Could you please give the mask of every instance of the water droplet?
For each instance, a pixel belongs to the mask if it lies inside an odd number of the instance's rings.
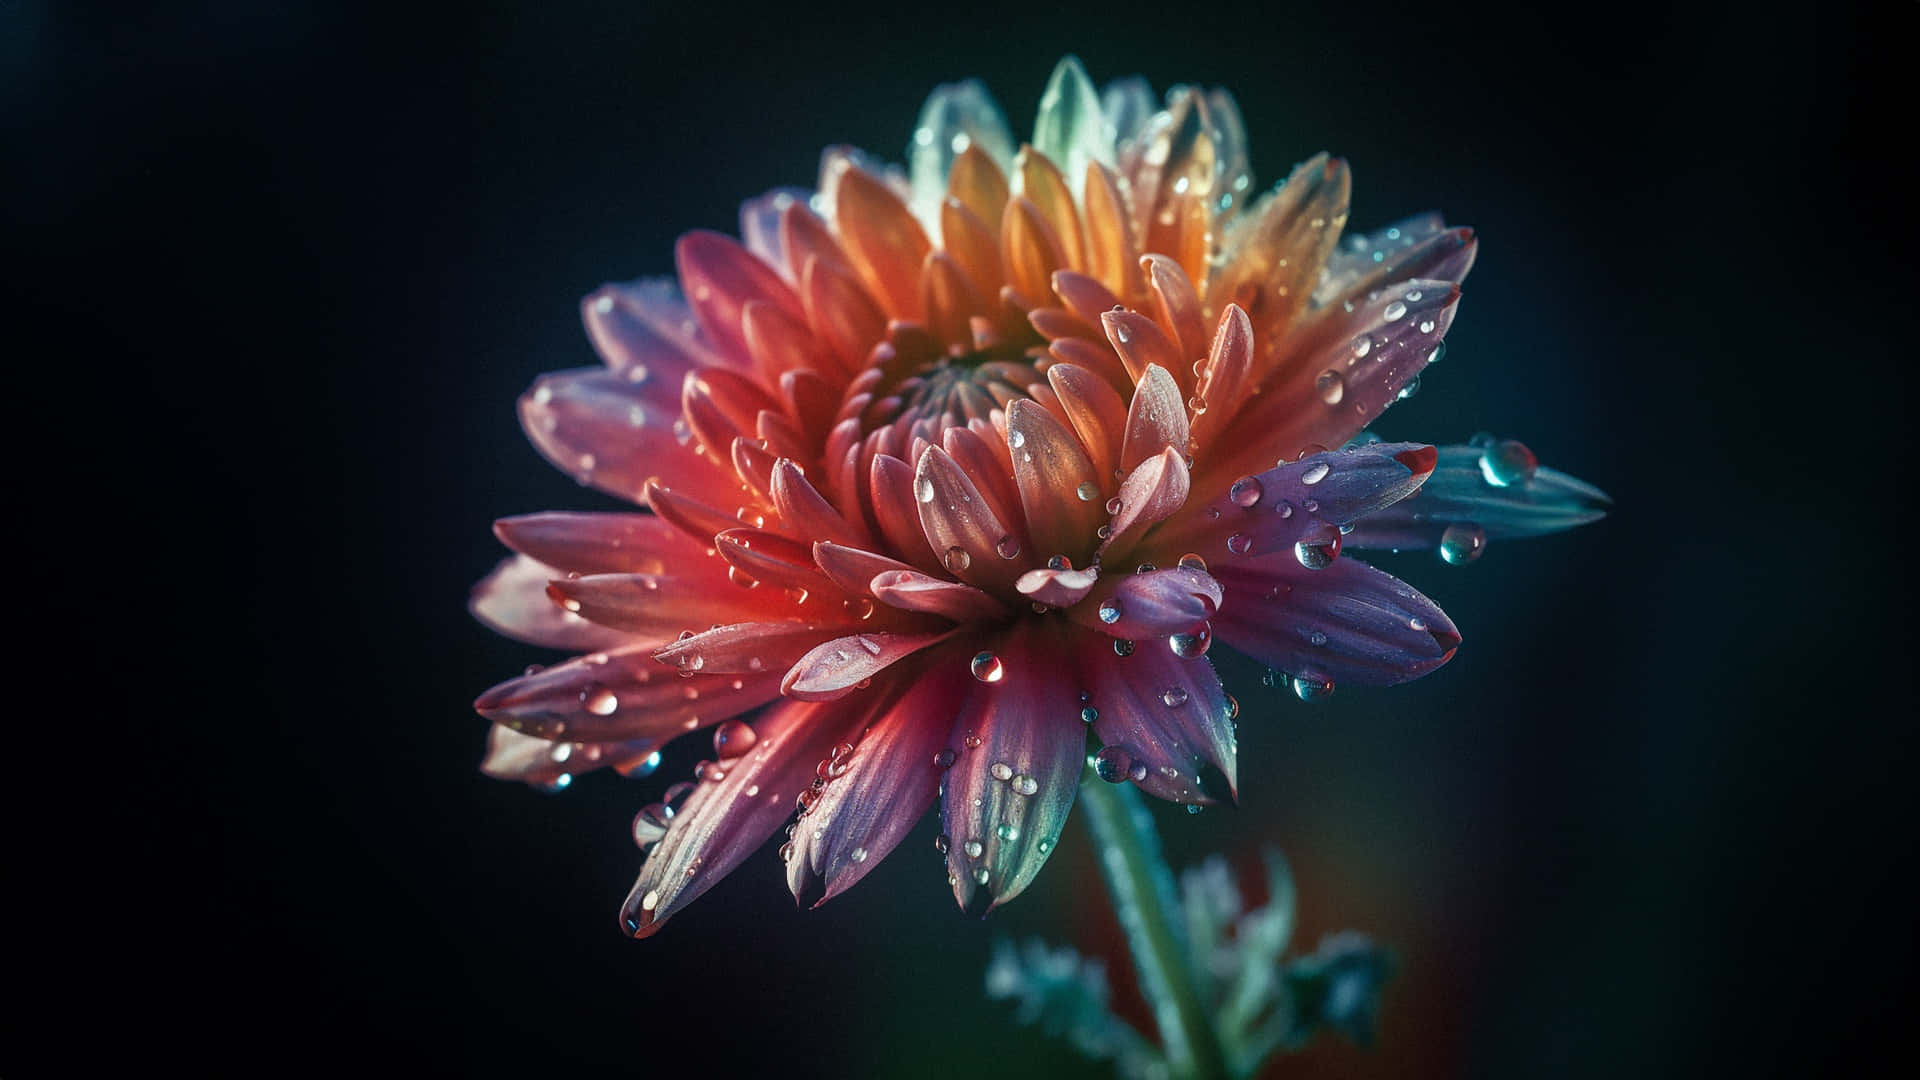
[[[1409,619],[1409,628],[1417,632],[1425,632],[1428,628],[1428,624],[1422,619],[1416,616]]]
[[[1099,605],[1097,614],[1102,622],[1110,625],[1116,623],[1123,616],[1123,608],[1118,598],[1108,598]]]
[[[1021,774],[1014,777],[1011,783],[1012,789],[1018,794],[1024,796],[1033,796],[1037,791],[1038,785],[1036,779],[1026,774]]]
[[[1237,555],[1243,555],[1248,553],[1252,546],[1252,537],[1245,533],[1234,533],[1228,537],[1226,544],[1227,550],[1231,553]]]
[[[778,855],[782,863],[790,863],[795,853],[795,841],[789,840],[782,844],[778,851]]]
[[[1157,566],[1151,562],[1142,562],[1135,567],[1135,576],[1152,573],[1157,570]]]
[[[1249,475],[1240,478],[1233,483],[1228,493],[1231,501],[1242,508],[1250,508],[1258,504],[1264,493],[1263,485],[1257,477]]]
[[[849,853],[849,857],[850,861],[857,864],[865,861],[868,856],[868,852],[866,848],[862,847],[855,847]]]
[[[1085,706],[1080,712],[1080,717],[1083,723],[1091,724],[1097,721],[1099,715],[1097,709],[1091,706]]]
[[[1368,355],[1372,347],[1371,339],[1364,334],[1354,339],[1351,348],[1353,359],[1361,359]]]
[[[1037,843],[1036,848],[1038,852],[1043,855],[1048,854],[1053,848],[1053,841],[1043,839]]]
[[[660,895],[658,891],[650,889],[643,896],[641,902],[641,909],[646,912],[651,912],[657,908],[660,900]]]
[[[976,859],[980,858],[984,851],[983,844],[977,840],[968,840],[964,846],[965,853],[969,858]]]
[[[1315,391],[1322,401],[1329,405],[1337,405],[1344,397],[1346,386],[1344,378],[1338,371],[1330,369],[1323,372],[1316,378]]]
[[[936,836],[934,843],[935,848],[940,854],[945,855],[950,851],[951,845],[951,839],[946,833],[941,833]]]
[[[943,563],[948,571],[957,574],[967,570],[971,562],[969,554],[962,548],[958,546],[954,546],[947,549],[943,558]]]
[[[1014,559],[1020,552],[1021,548],[1019,542],[1012,535],[1001,537],[995,548],[996,552],[1002,559]]]
[[[1323,701],[1332,695],[1335,688],[1332,680],[1310,673],[1302,673],[1292,677],[1289,684],[1295,695],[1304,702],[1313,703]]]
[[[1311,525],[1294,545],[1295,556],[1300,565],[1311,570],[1323,569],[1332,563],[1339,553],[1341,546],[1341,535],[1337,527],[1325,522],[1318,522]]]
[[[1393,321],[1405,316],[1407,309],[1406,304],[1396,300],[1388,305],[1382,313],[1386,321]]]
[[[936,494],[934,485],[929,477],[922,476],[917,478],[915,484],[916,496],[921,503],[933,503]]]
[[[1229,721],[1235,720],[1239,714],[1240,708],[1240,704],[1237,699],[1230,693],[1225,693],[1226,705],[1226,716]]]
[[[1163,692],[1161,698],[1164,704],[1169,707],[1178,707],[1186,703],[1189,699],[1188,693],[1184,688],[1175,686],[1170,688]]]
[[[1173,634],[1168,637],[1169,647],[1174,654],[1184,659],[1191,659],[1204,655],[1210,647],[1212,639],[1210,625],[1203,623],[1200,627],[1191,632]]]
[[[995,830],[996,837],[1004,841],[1015,841],[1019,835],[1019,830],[1014,824],[1002,822]]]
[[[1436,326],[1435,320],[1422,320],[1419,324],[1419,331],[1424,334],[1429,334],[1433,333]]]
[[[1182,555],[1178,561],[1178,566],[1183,569],[1198,571],[1203,573],[1207,572],[1207,565],[1202,557],[1196,553],[1190,552]]]
[[[702,760],[695,765],[694,774],[696,780],[703,782],[717,782],[724,779],[727,771],[717,762],[710,760]]]
[[[1308,465],[1301,475],[1302,483],[1309,486],[1321,482],[1330,472],[1330,465],[1322,460]]]
[[[619,703],[616,695],[610,690],[604,687],[591,684],[581,692],[580,698],[587,711],[598,716],[609,716],[618,709]]]
[[[1136,783],[1144,781],[1149,773],[1149,769],[1145,761],[1135,760],[1127,771],[1128,778]]]
[[[857,619],[864,621],[872,616],[875,610],[874,602],[864,597],[853,597],[843,601],[843,607]]]
[[[882,645],[873,637],[866,635],[859,635],[856,641],[868,654],[878,656],[882,651]]]
[[[1396,401],[1403,401],[1411,398],[1417,394],[1421,386],[1421,377],[1416,373],[1408,380],[1396,394]]]
[[[1101,749],[1094,757],[1094,771],[1100,779],[1109,783],[1119,783],[1125,781],[1135,761],[1128,751],[1118,746],[1108,746]]]
[[[1195,815],[1201,813],[1204,808],[1198,804],[1187,804],[1185,808],[1186,812],[1190,815]]]
[[[1427,358],[1427,364],[1430,365],[1440,362],[1444,357],[1447,349],[1447,344],[1443,341],[1435,345],[1437,346],[1430,352]]]
[[[1134,651],[1135,645],[1133,641],[1126,639],[1116,639],[1113,644],[1113,649],[1116,654],[1121,657],[1131,656]]]
[[[1275,511],[1281,519],[1285,519],[1290,518],[1294,511],[1293,504],[1282,499],[1275,507]]]
[[[981,739],[977,734],[969,733],[963,740],[965,747],[969,749],[973,749],[978,748],[981,744]]]
[[[1105,509],[1108,514],[1113,515],[1117,515],[1120,511],[1123,505],[1122,500],[1117,496],[1109,499],[1105,504]]]
[[[1006,781],[1012,777],[1013,773],[1012,768],[1003,762],[994,762],[989,769],[989,773],[995,780]]]
[[[1309,643],[1315,647],[1327,645],[1328,637],[1324,632],[1317,630],[1310,630],[1307,636]]]
[[[827,762],[826,775],[828,779],[834,779],[843,775],[848,771],[854,751],[852,743],[842,742],[834,747]]]
[[[1024,447],[1026,442],[1026,437],[1023,430],[1018,429],[1014,429],[1009,432],[1008,440],[1009,447],[1013,449],[1020,449]]]
[[[759,582],[737,566],[730,566],[728,570],[729,580],[735,585],[749,589],[757,587]]]
[[[662,803],[653,803],[642,808],[635,816],[632,826],[633,837],[637,846],[644,851],[664,836],[671,822],[674,812],[671,808]]]
[[[1534,477],[1538,465],[1537,458],[1526,445],[1516,440],[1499,440],[1483,450],[1479,463],[1482,474],[1488,484],[1497,487],[1508,487],[1518,484],[1523,485]]]
[[[1098,498],[1100,491],[1097,485],[1089,481],[1080,483],[1076,489],[1076,495],[1081,501],[1090,502]]]
[[[549,752],[549,758],[553,763],[562,764],[569,760],[574,750],[574,744],[562,742],[554,744]]]
[[[1004,667],[999,658],[992,652],[979,652],[972,660],[970,666],[971,673],[976,680],[987,683],[997,683],[1004,678]],[[970,736],[969,746],[977,745],[977,737]]]
[[[978,867],[973,872],[973,878],[979,884],[984,886],[990,881],[990,871],[985,867]]]
[[[1439,552],[1443,560],[1452,565],[1464,565],[1477,559],[1484,551],[1486,536],[1484,529],[1470,522],[1460,522],[1448,526],[1443,532],[1440,541]]]

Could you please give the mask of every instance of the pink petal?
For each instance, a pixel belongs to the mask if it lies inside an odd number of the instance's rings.
[[[1119,507],[1112,520],[1110,537],[1101,547],[1102,557],[1122,558],[1133,548],[1152,526],[1173,516],[1185,505],[1189,492],[1189,473],[1184,460],[1174,447],[1168,447],[1143,462],[1128,475],[1118,493]]]
[[[1139,260],[1154,302],[1156,321],[1167,333],[1178,351],[1179,363],[1170,369],[1184,386],[1190,385],[1193,362],[1205,355],[1210,340],[1202,314],[1201,303],[1192,282],[1181,267],[1166,255],[1148,254]]]
[[[578,775],[603,768],[612,768],[623,773],[646,770],[658,760],[655,751],[662,741],[648,739],[614,742],[587,742],[553,741],[519,733],[501,723],[490,728],[486,753],[480,765],[483,774],[496,779],[519,781],[543,790],[556,791],[563,789]]]
[[[782,681],[781,692],[791,698],[809,701],[827,701],[845,696],[893,664],[943,639],[949,632],[927,633],[893,633],[876,631],[842,637],[819,644],[794,663]]]
[[[1026,572],[1016,583],[1017,590],[1037,602],[1061,608],[1072,607],[1091,592],[1098,578],[1097,569],[1073,570],[1042,568]]]
[[[850,523],[807,479],[803,471],[789,459],[779,458],[773,467],[771,493],[775,508],[793,532],[814,541],[828,541],[854,548],[871,546],[872,540],[863,524]]]
[[[1170,371],[1183,367],[1179,345],[1149,317],[1135,311],[1120,310],[1105,312],[1101,317],[1106,336],[1136,382],[1143,380],[1148,369],[1154,366]],[[1179,398],[1177,380],[1174,397]]]
[[[1072,363],[1055,363],[1046,373],[1049,381],[1100,478],[1103,494],[1112,490],[1109,479],[1120,467],[1122,441],[1127,430],[1127,404],[1106,380],[1091,369]]]
[[[476,712],[520,732],[543,738],[599,742],[672,737],[756,708],[778,695],[779,671],[751,676],[701,674],[682,679],[650,657],[655,645],[647,642],[590,654],[500,683],[475,700]]]
[[[804,188],[784,187],[775,189],[742,204],[739,213],[742,242],[747,249],[790,280],[792,272],[788,263],[781,222],[787,210],[796,205],[804,205],[812,193]]]
[[[1082,561],[1092,550],[1095,532],[1104,517],[1099,474],[1074,435],[1045,408],[1029,400],[1016,400],[1006,408],[1007,444],[1012,450],[1012,473],[1037,556],[1063,555]]]
[[[838,632],[838,628],[808,623],[778,622],[749,622],[721,626],[677,640],[655,651],[652,658],[661,664],[689,673],[727,674],[774,672],[784,671],[825,638]]]
[[[1216,436],[1238,412],[1244,402],[1254,359],[1255,339],[1250,319],[1238,305],[1228,304],[1221,315],[1195,395],[1201,406],[1191,424],[1191,437],[1195,446],[1212,447]]]
[[[834,583],[851,596],[872,596],[870,584],[876,576],[891,571],[905,571],[913,569],[906,564],[862,548],[844,546],[825,541],[814,544],[814,561]]]
[[[815,769],[837,743],[858,730],[870,715],[865,711],[811,703],[784,702],[767,711],[754,724],[756,740],[748,754],[724,767],[721,777],[702,781],[675,814],[665,834],[653,848],[621,910],[622,926],[634,937],[648,936],[754,852],[792,814],[796,795],[812,781]]]
[[[672,279],[644,279],[621,284],[605,284],[581,300],[582,319],[589,337],[609,369],[637,386],[664,387],[667,394],[674,393],[688,370],[718,362]]]
[[[958,579],[991,591],[1009,590],[1020,569],[1012,560],[1021,550],[1010,529],[996,514],[965,471],[940,447],[930,447],[920,454],[913,489],[920,523],[930,549],[940,554],[942,565]]]
[[[758,300],[771,303],[795,320],[804,320],[805,313],[797,295],[770,265],[765,264],[725,235],[697,229],[682,236],[675,247],[677,273],[697,319],[718,352],[739,364],[749,356],[742,328],[743,309],[748,302]]]
[[[1147,368],[1135,390],[1128,412],[1119,468],[1130,471],[1142,462],[1168,448],[1184,454],[1190,441],[1186,406],[1177,383],[1165,369],[1155,365]]]
[[[677,487],[710,497],[735,489],[737,482],[729,470],[723,470],[677,436],[678,406],[664,404],[624,377],[601,369],[579,369],[543,375],[519,401],[519,415],[529,439],[544,457],[580,482],[630,501],[641,501],[648,480],[671,477]]]
[[[994,597],[975,587],[930,576],[913,569],[887,570],[875,576],[868,585],[870,593],[885,604],[902,610],[932,614],[960,623],[1004,618],[1008,610]]]
[[[548,577],[563,577],[567,573],[662,573],[667,562],[698,554],[702,550],[691,543],[680,530],[653,514],[546,512],[499,519],[494,524],[495,535],[508,547],[560,570]]]
[[[615,647],[631,640],[629,634],[594,624],[557,604],[547,592],[549,581],[565,573],[521,554],[504,560],[487,576],[473,587],[468,609],[479,621],[499,633],[530,644],[573,652],[591,651]]]
[[[721,560],[706,558],[680,565],[673,574],[606,574],[554,580],[548,591],[561,605],[595,623],[658,640],[669,640],[685,629],[737,622],[765,621],[771,618],[801,619],[806,616],[790,598],[776,589],[742,587],[730,580]]]

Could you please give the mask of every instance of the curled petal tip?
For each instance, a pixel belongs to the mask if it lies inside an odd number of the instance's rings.
[[[1395,460],[1405,466],[1417,477],[1424,477],[1432,472],[1438,460],[1438,449],[1430,444],[1404,450],[1393,455]]]

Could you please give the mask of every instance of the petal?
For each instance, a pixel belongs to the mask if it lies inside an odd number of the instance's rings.
[[[1083,559],[1092,548],[1095,532],[1104,516],[1098,472],[1073,434],[1044,407],[1025,399],[1012,402],[1007,408],[1007,445],[1012,453],[1013,474],[1031,538],[1039,553]]]
[[[1097,161],[1108,166],[1113,164],[1114,133],[1108,122],[1099,97],[1084,67],[1076,57],[1068,55],[1057,64],[1042,94],[1033,129],[1033,146],[1059,166],[1062,173],[1075,184],[1074,195],[1077,200],[1082,194],[1081,183],[1089,162]]]
[[[913,195],[913,208],[930,229],[937,224],[939,205],[946,192],[949,176],[955,158],[970,147],[977,147],[1002,166],[1011,160],[1014,151],[1013,138],[1005,117],[984,84],[975,78],[937,86],[924,103],[908,151],[908,166]]]
[[[595,624],[557,604],[547,592],[549,581],[565,572],[521,554],[502,561],[490,574],[473,587],[468,608],[475,618],[498,633],[532,645],[574,652],[591,651],[615,647],[630,640],[628,634]]]
[[[1409,218],[1368,235],[1350,234],[1328,261],[1322,279],[1314,294],[1313,303],[1320,308],[1359,298],[1369,292],[1415,278],[1460,283],[1473,266],[1478,244],[1471,228],[1446,229],[1439,214],[1424,214]]]
[[[821,540],[813,546],[815,562],[833,583],[852,596],[873,596],[869,585],[877,575],[890,571],[913,569],[906,564],[862,548],[844,546]]]
[[[1229,596],[1212,625],[1219,640],[1254,658],[1286,672],[1359,685],[1393,685],[1424,675],[1450,660],[1461,639],[1456,627],[1431,600],[1393,576],[1353,559],[1343,559],[1314,572],[1283,555],[1215,570]]]
[[[1043,302],[1049,294],[1051,275],[1058,270],[1071,268],[1060,238],[1033,202],[1017,195],[1011,199],[1002,221],[1000,243],[1002,267],[1007,283],[1019,297],[1022,308]]]
[[[1123,558],[1154,525],[1175,515],[1186,503],[1189,492],[1189,473],[1184,461],[1172,447],[1168,447],[1133,470],[1121,486],[1118,496],[1119,507],[1110,525],[1110,535],[1101,548],[1102,557]]]
[[[1026,572],[1016,583],[1017,591],[1039,603],[1064,608],[1072,607],[1091,592],[1099,577],[1097,569],[1076,570],[1041,568]]]
[[[1086,648],[1080,654],[1083,685],[1087,688],[1095,733],[1107,747],[1119,747],[1138,768],[1137,786],[1156,797],[1187,804],[1207,804],[1237,798],[1237,750],[1232,721],[1238,706],[1232,705],[1207,657],[1181,658],[1159,640],[1141,642],[1133,652],[1123,657],[1107,647]]]
[[[542,375],[519,401],[519,416],[530,441],[551,463],[581,482],[628,501],[641,501],[647,480],[664,476],[705,498],[722,497],[737,487],[737,481],[691,445],[680,421],[678,394],[668,403],[622,376],[600,369],[579,369]]]
[[[910,634],[877,631],[846,636],[819,644],[794,663],[782,679],[781,692],[791,698],[809,701],[825,701],[844,697],[893,664],[945,638],[950,631]]]
[[[1180,349],[1173,339],[1147,315],[1133,311],[1118,310],[1104,313],[1101,317],[1103,332],[1135,381],[1142,381],[1149,366],[1157,366],[1170,372],[1182,368]]]
[[[1603,518],[1612,500],[1596,487],[1556,470],[1539,466],[1530,478],[1501,487],[1489,482],[1481,464],[1486,450],[1471,445],[1440,447],[1436,469],[1416,495],[1360,519],[1347,539],[1349,546],[1363,548],[1433,549],[1447,528],[1456,523],[1482,528],[1487,539],[1534,537],[1575,527]]]
[[[562,606],[598,624],[660,641],[673,638],[683,629],[739,622],[765,621],[775,618],[802,618],[800,610],[790,597],[776,590],[739,585],[731,581],[724,560],[703,557],[664,574],[604,574],[554,580],[548,591]]]
[[[676,388],[687,370],[718,362],[672,279],[642,279],[630,282],[604,285],[581,300],[582,319],[590,339],[609,369],[636,384],[653,384]]]
[[[1334,250],[1348,213],[1351,180],[1345,162],[1321,153],[1296,168],[1287,181],[1235,222],[1224,240],[1221,268],[1207,279],[1207,308],[1214,311],[1233,301],[1245,308],[1263,340],[1278,341],[1308,304],[1328,255]]]
[[[652,850],[621,910],[622,924],[632,936],[643,937],[656,933],[668,918],[710,888],[762,844],[793,811],[795,796],[812,781],[816,767],[847,734],[858,729],[868,713],[829,705],[788,701],[769,710],[753,723],[757,738],[751,750],[715,780],[703,780],[674,816],[668,830]]]
[[[807,480],[803,471],[789,459],[781,458],[776,462],[772,474],[772,495],[775,507],[781,517],[797,534],[816,541],[828,541],[858,548],[869,546],[873,542],[863,523],[850,522]]]
[[[1019,569],[1011,558],[1000,555],[1012,533],[999,519],[966,472],[941,447],[928,447],[920,456],[914,479],[915,504],[929,548],[939,553],[946,570],[961,580],[993,592],[1011,587]]]
[[[1092,602],[1074,607],[1069,614],[1079,624],[1112,637],[1130,640],[1165,639],[1171,635],[1191,632],[1213,617],[1223,601],[1222,586],[1205,571],[1181,567],[1132,574],[1110,573],[1093,591]]]
[[[993,681],[977,677],[948,744],[956,759],[946,778],[942,814],[950,881],[962,910],[979,914],[1019,894],[1032,880],[1056,844],[1075,795],[1085,755],[1086,735],[1072,669],[1060,661],[1078,632],[1055,621],[1028,621],[1015,625],[973,664]]]
[[[1060,245],[1068,268],[1085,266],[1085,248],[1074,195],[1055,162],[1030,146],[1021,148],[1013,163],[1018,194],[1030,201],[1048,223]],[[1035,296],[1035,302],[1044,301],[1044,296]]]
[[[784,671],[824,639],[838,632],[837,628],[809,623],[781,622],[747,622],[722,626],[681,638],[652,653],[653,660],[685,673],[734,674]]]
[[[735,716],[764,704],[778,695],[779,671],[751,676],[701,674],[682,679],[650,657],[655,646],[648,642],[590,654],[501,683],[481,695],[474,705],[479,714],[523,733],[551,739],[564,738],[598,742],[672,737]]]
[[[1198,404],[1193,407],[1196,414],[1191,425],[1191,438],[1196,446],[1207,447],[1214,444],[1216,435],[1231,421],[1243,404],[1254,360],[1255,340],[1250,319],[1238,305],[1229,303],[1222,312],[1195,393]]]
[[[1122,440],[1127,429],[1127,404],[1107,381],[1088,368],[1072,363],[1056,363],[1046,371],[1047,378],[1096,469],[1103,491],[1111,489],[1109,478],[1119,469]]]
[[[800,300],[776,270],[721,233],[697,229],[682,236],[675,246],[675,259],[679,277],[696,318],[719,354],[737,363],[747,357],[741,321],[744,306],[754,299],[771,303],[794,320],[805,318]]]
[[[1206,354],[1210,340],[1206,329],[1199,298],[1192,282],[1178,264],[1164,255],[1150,254],[1142,257],[1140,263],[1147,280],[1156,320],[1175,345],[1179,362],[1170,369],[1176,376],[1191,375],[1194,362]],[[1185,386],[1189,380],[1181,378]]]
[[[1157,100],[1148,81],[1139,75],[1111,81],[1102,91],[1102,111],[1114,132],[1116,146],[1123,146],[1133,141],[1144,131],[1159,108]]]
[[[880,180],[859,169],[851,167],[840,176],[837,192],[835,225],[843,247],[862,276],[870,294],[880,301],[885,312],[893,318],[916,320],[921,318],[918,290],[919,269],[931,247],[923,229],[902,200]]]
[[[543,790],[556,791],[566,788],[577,775],[603,768],[612,768],[625,774],[649,772],[658,761],[656,750],[663,740],[646,739],[614,742],[585,742],[553,741],[519,733],[504,725],[496,724],[490,728],[486,753],[480,765],[480,772],[495,779],[519,781]]]
[[[1130,471],[1146,460],[1168,449],[1184,456],[1190,441],[1186,407],[1177,383],[1166,370],[1155,365],[1146,368],[1129,407],[1120,458],[1120,468]]]
[[[1130,216],[1126,201],[1112,173],[1099,163],[1089,163],[1085,179],[1084,214],[1088,272],[1117,295],[1133,296],[1138,294],[1138,270]]]
[[[762,259],[791,281],[793,270],[787,254],[782,221],[789,209],[795,206],[804,207],[813,193],[807,189],[795,187],[781,187],[742,203],[739,213],[742,243],[748,251]]]
[[[701,551],[677,528],[653,514],[562,512],[546,512],[498,519],[493,525],[494,533],[507,547],[559,569],[547,577],[564,577],[566,573],[664,573],[667,560],[688,557]]]
[[[1211,499],[1197,498],[1188,513],[1152,536],[1149,557],[1172,558],[1191,549],[1210,562],[1218,558],[1254,558],[1304,543],[1329,550],[1329,558],[1339,550],[1340,527],[1411,495],[1430,474],[1437,456],[1432,448],[1418,444],[1380,443],[1317,454],[1238,479],[1224,486],[1215,480]]]
[[[851,754],[835,757],[817,804],[801,814],[793,838],[795,846],[787,863],[788,882],[798,903],[817,906],[855,884],[903,840],[935,799],[944,773],[939,756],[950,740],[953,716],[967,691],[967,661],[955,650],[952,655],[931,661],[925,674],[897,681],[888,704],[853,742]]]
[[[969,585],[933,577],[912,569],[883,571],[871,580],[869,590],[880,602],[901,610],[931,614],[959,623],[1003,618],[1007,613],[1006,607],[988,593]]]

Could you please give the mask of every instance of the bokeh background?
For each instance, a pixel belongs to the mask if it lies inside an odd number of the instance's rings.
[[[1349,690],[1311,708],[1261,684],[1256,665],[1220,658],[1241,702],[1243,806],[1159,819],[1176,864],[1223,852],[1252,879],[1263,845],[1287,852],[1301,881],[1302,945],[1347,926],[1376,935],[1401,957],[1372,1052],[1329,1039],[1270,1075],[1437,1077],[1813,1075],[1878,1044],[1911,1014],[1911,561],[1891,524],[1915,487],[1902,450],[1914,309],[1910,88],[1899,55],[1914,6],[1365,5],[894,6],[884,12],[568,0],[519,5],[179,4],[142,12],[9,0],[0,4],[8,296],[29,311],[10,413],[57,429],[18,460],[15,529],[49,545],[23,576],[55,647],[47,707],[16,718],[10,978],[35,1004],[6,1011],[0,1073],[87,1073],[109,1060],[190,1063],[195,1072],[947,1077],[1104,1076],[981,995],[989,941],[1036,935],[1108,956],[1123,1003],[1133,990],[1079,830],[1024,899],[981,923],[956,914],[925,828],[860,888],[816,913],[795,911],[770,848],[645,944],[622,939],[614,914],[637,866],[628,819],[700,755],[685,747],[649,782],[594,776],[549,797],[476,774],[485,727],[466,703],[539,656],[468,621],[464,593],[499,555],[486,526],[504,513],[612,505],[543,465],[516,429],[512,401],[537,372],[593,362],[574,305],[600,281],[670,272],[673,237],[694,226],[732,230],[740,199],[812,178],[822,146],[846,141],[896,159],[933,83],[982,75],[1022,133],[1055,58],[1075,51],[1095,74],[1226,85],[1239,97],[1262,185],[1322,147],[1351,160],[1356,228],[1436,207],[1483,241],[1445,361],[1379,428],[1391,437],[1460,442],[1480,428],[1515,437],[1619,500],[1611,519],[1568,536],[1495,546],[1474,566],[1388,560],[1457,618],[1467,645],[1439,674],[1399,691]]]

